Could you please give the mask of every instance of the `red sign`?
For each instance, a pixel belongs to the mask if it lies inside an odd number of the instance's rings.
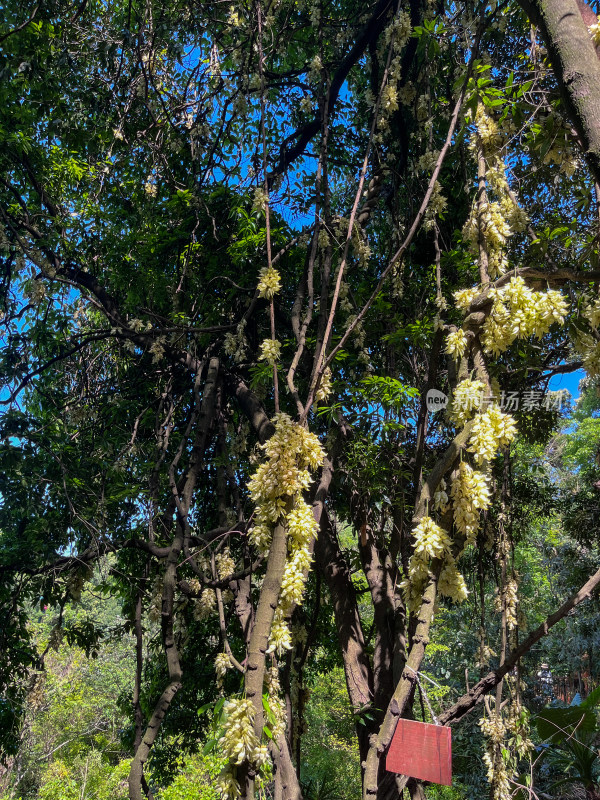
[[[438,726],[400,718],[387,754],[386,765],[387,770],[430,782],[449,786],[452,782],[451,729],[445,726]]]

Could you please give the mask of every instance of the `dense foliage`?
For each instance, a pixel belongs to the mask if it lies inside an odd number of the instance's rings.
[[[543,663],[577,680],[587,696],[596,680],[600,430],[600,313],[598,251],[600,232],[600,29],[594,4],[575,0],[452,2],[444,0],[282,0],[237,2],[53,0],[30,8],[9,0],[0,29],[0,360],[4,381],[0,396],[0,788],[7,798],[164,800],[367,798],[557,797],[576,786],[590,798],[598,797],[596,694],[592,691],[577,719],[541,711],[551,696],[536,677]],[[456,782],[447,790],[386,771],[385,755],[400,716],[454,726]],[[555,388],[558,376],[581,376],[576,403]]]

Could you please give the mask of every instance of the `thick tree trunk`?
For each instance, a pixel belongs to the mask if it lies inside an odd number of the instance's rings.
[[[412,639],[412,645],[402,676],[387,708],[384,719],[378,734],[372,737],[365,766],[363,793],[363,800],[371,800],[382,797],[379,785],[384,761],[382,757],[389,747],[398,721],[404,714],[409,705],[417,675],[422,663],[429,640],[429,631],[432,619],[437,590],[437,575],[441,568],[441,562],[432,565],[432,575],[424,594],[415,633]]]
[[[356,593],[348,568],[331,527],[327,514],[322,514],[320,531],[315,547],[316,566],[323,576],[332,600],[337,634],[342,656],[349,700],[355,714],[370,708],[373,701],[373,675],[366,649],[366,644],[358,607]],[[361,761],[365,758],[368,750],[368,728],[362,724],[356,725]]]
[[[518,0],[531,20],[539,29],[545,42],[554,72],[569,115],[584,148],[586,158],[596,181],[600,183],[600,64],[595,47],[587,26],[596,19],[585,3],[574,0]]]

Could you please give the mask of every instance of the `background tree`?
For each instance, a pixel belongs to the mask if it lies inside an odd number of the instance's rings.
[[[3,81],[0,96],[3,342],[1,548],[3,752],[17,753],[31,670],[41,671],[49,655],[30,624],[40,606],[57,609],[56,637],[63,628],[84,651],[104,652],[102,625],[91,616],[66,629],[67,609],[80,601],[83,587],[117,598],[131,646],[131,724],[121,739],[130,751],[128,797],[139,800],[174,778],[215,772],[215,761],[177,762],[176,751],[207,739],[225,761],[211,788],[230,798],[268,791],[278,798],[301,798],[303,752],[312,753],[319,704],[308,693],[324,684],[312,661],[343,669],[365,797],[423,796],[418,782],[386,772],[384,755],[400,716],[427,715],[419,680],[429,646],[433,670],[444,662],[442,641],[469,625],[458,609],[465,600],[478,634],[465,635],[465,660],[480,679],[445,703],[440,722],[450,725],[484,702],[488,774],[494,799],[505,798],[531,748],[519,677],[530,648],[592,592],[600,578],[590,570],[542,609],[531,592],[536,627],[529,635],[519,615],[519,573],[531,529],[546,543],[545,521],[569,519],[552,476],[532,487],[528,467],[531,452],[547,464],[546,442],[558,433],[559,413],[538,403],[553,376],[585,367],[593,397],[600,361],[594,126],[598,111],[592,84],[597,31],[586,15],[555,20],[556,3],[523,4],[545,45],[517,3],[291,3],[84,3],[76,9],[60,0],[27,12],[12,4],[0,40]],[[431,387],[452,393],[448,414],[429,415],[425,399]],[[577,473],[578,435],[568,439],[565,484]],[[572,84],[568,57],[588,60],[583,87]],[[434,613],[436,604],[456,621],[449,631]],[[577,433],[588,443],[590,420]]]

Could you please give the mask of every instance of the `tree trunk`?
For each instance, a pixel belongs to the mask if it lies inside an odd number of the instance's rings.
[[[584,149],[586,158],[596,181],[600,183],[600,63],[587,25],[596,18],[585,3],[574,0],[518,0],[531,20],[539,29],[547,47],[550,61],[569,115]]]

